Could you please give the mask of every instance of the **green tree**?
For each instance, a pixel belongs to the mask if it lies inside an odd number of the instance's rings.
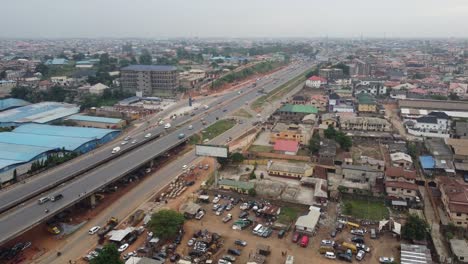
[[[234,163],[239,163],[243,162],[245,158],[244,157],[241,153],[236,152],[231,155],[231,161]]]
[[[333,68],[343,69],[341,70],[343,70],[343,74],[347,76],[349,76],[350,71],[350,67],[343,63],[339,63],[333,66]]]
[[[337,132],[335,137],[335,141],[339,144],[341,148],[347,151],[352,147],[352,141],[351,137],[348,136],[344,133],[340,131],[341,132]]]
[[[319,73],[319,72],[318,68],[313,69],[315,70],[311,70],[306,73],[305,76],[307,79],[315,75],[318,75]]]
[[[125,263],[120,259],[120,254],[117,249],[116,245],[112,243],[109,243],[104,246],[102,250],[97,257],[93,258],[90,262],[92,264],[121,264]]]
[[[324,129],[324,136],[328,139],[334,139],[336,136],[337,132],[334,127],[330,125],[325,131]]]
[[[418,146],[417,144],[413,142],[409,142],[407,145],[408,153],[413,159],[416,159],[419,152]]]
[[[2,79],[6,79],[7,75],[5,70],[1,72],[0,73],[0,81]]]
[[[19,86],[12,88],[12,89],[10,93],[13,98],[24,99],[22,100],[27,100],[30,93],[32,92],[30,88],[29,87]]]
[[[351,203],[349,202],[345,202],[344,205],[344,213],[347,215],[351,215],[352,213],[353,207]]]
[[[164,240],[169,239],[177,235],[178,231],[185,221],[184,216],[180,213],[173,210],[168,210],[164,209],[157,212],[152,215],[149,223],[148,224],[150,230],[159,238]]]
[[[411,214],[408,218],[406,223],[405,224],[402,228],[401,233],[403,238],[409,240],[422,240],[426,239],[429,227],[426,221],[420,218],[416,215]]]
[[[35,70],[37,71],[35,72],[40,72],[43,76],[47,76],[49,72],[49,67],[46,65],[42,63],[41,63],[37,65]]]
[[[319,152],[320,148],[320,135],[318,133],[314,133],[314,134],[309,141],[308,149],[311,154],[317,154]]]
[[[147,65],[151,65],[152,63],[152,58],[150,53],[147,49],[143,49],[142,52],[142,53],[139,58],[139,63],[142,64]]]
[[[254,197],[257,195],[256,190],[253,188],[248,190],[248,195]]]

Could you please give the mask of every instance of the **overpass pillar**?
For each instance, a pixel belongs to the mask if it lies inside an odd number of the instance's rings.
[[[154,159],[152,159],[149,164],[149,167],[152,168],[154,167]]]
[[[94,194],[92,194],[89,198],[91,208],[95,208],[96,204],[96,195]]]

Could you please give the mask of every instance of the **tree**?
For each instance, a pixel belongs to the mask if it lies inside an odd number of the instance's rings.
[[[317,154],[319,152],[320,148],[320,135],[318,133],[314,133],[314,134],[309,141],[308,149],[311,154]]]
[[[85,58],[85,54],[84,54],[80,52],[81,53],[75,54],[72,56],[73,60],[78,61],[80,61],[84,59]]]
[[[2,79],[6,79],[7,75],[5,70],[1,72],[0,73],[0,81]]]
[[[407,144],[408,154],[414,159],[416,159],[419,151],[417,144],[412,142],[410,142]]]
[[[324,132],[324,136],[329,139],[333,139],[335,138],[337,133],[334,127],[330,125]]]
[[[457,94],[453,93],[450,93],[449,95],[449,99],[452,100],[460,100],[460,98]]]
[[[340,146],[343,149],[347,151],[352,147],[352,142],[351,138],[344,133],[340,131],[341,132],[336,133],[335,140]]]
[[[49,72],[49,67],[42,63],[41,63],[37,65],[35,70],[38,72],[40,72],[43,76],[47,76]]]
[[[142,53],[139,58],[139,63],[142,64],[147,65],[151,65],[152,63],[152,58],[150,53],[147,49],[143,49],[142,52]]]
[[[307,79],[315,75],[318,75],[319,73],[319,72],[318,68],[313,69],[315,70],[311,70],[306,73],[305,76]]]
[[[108,53],[104,53],[100,55],[99,60],[99,64],[102,66],[109,65],[110,63],[110,61]]]
[[[253,188],[248,190],[248,195],[254,197],[257,195],[256,190]]]
[[[405,224],[402,228],[401,233],[403,238],[409,240],[422,240],[426,239],[429,226],[428,225],[426,221],[420,218],[416,215],[411,214],[408,218],[406,223]]]
[[[166,210],[161,210],[153,214],[150,221],[148,225],[151,231],[159,238],[164,240],[169,239],[177,235],[181,226],[182,226],[185,220],[182,214],[173,210],[168,210],[164,209]]]
[[[116,245],[112,243],[109,243],[104,246],[102,250],[97,257],[93,258],[90,262],[92,264],[121,264],[125,263],[120,259],[120,254],[117,249]]]
[[[245,158],[244,157],[241,153],[236,152],[231,155],[231,161],[234,163],[239,163],[243,162]]]

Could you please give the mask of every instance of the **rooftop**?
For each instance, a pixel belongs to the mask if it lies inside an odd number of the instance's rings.
[[[432,263],[431,252],[426,246],[422,245],[401,244],[401,254],[400,263],[403,264],[430,264]]]
[[[386,187],[396,188],[400,188],[408,190],[413,190],[417,191],[418,190],[418,186],[416,184],[407,182],[393,181],[386,181],[385,184]]]
[[[358,103],[361,104],[376,104],[375,98],[370,95],[365,93],[363,94],[359,94],[357,97]]]
[[[58,126],[38,124],[26,124],[17,128],[12,131],[16,133],[21,133],[43,135],[58,136],[80,138],[95,138],[100,139],[112,132],[116,132],[119,130],[114,130],[94,128],[77,127],[63,126]]]
[[[21,145],[25,145],[48,148],[46,147],[57,148],[63,148],[68,151],[74,151],[84,144],[88,142],[94,138],[77,138],[58,136],[45,135],[29,134],[10,132],[4,132],[0,134],[0,143],[4,143]]]
[[[273,163],[272,161],[268,167],[268,170],[276,171],[280,171],[294,173],[304,174],[307,170],[311,168],[308,164],[304,163],[296,163],[278,162],[274,161]]]
[[[113,124],[117,124],[121,122],[123,120],[121,119],[115,118],[99,117],[95,116],[77,115],[73,115],[69,117],[68,116],[67,120],[84,121],[89,122],[106,123]]]
[[[254,187],[254,183],[250,182],[237,181],[229,179],[220,179],[218,182],[219,185],[223,185],[227,186],[234,187],[245,190],[253,189]]]
[[[8,98],[6,99],[0,99],[0,111],[8,110],[9,109],[24,106],[29,105],[30,103],[26,101],[21,99],[12,98]]]
[[[166,65],[129,65],[129,66],[122,68],[121,71],[175,71],[178,69],[174,66]]]
[[[79,112],[79,106],[72,104],[61,103],[55,102],[40,102],[42,103],[33,104],[12,109],[5,111],[0,113],[0,123],[45,123],[65,117]]]
[[[299,147],[299,145],[297,141],[289,140],[282,140],[278,139],[275,143],[274,148],[275,151],[279,151],[292,152],[296,153],[298,151]]]
[[[312,114],[316,114],[318,113],[318,109],[315,107],[307,105],[299,105],[287,104],[285,105],[278,110],[281,112],[286,112],[301,113]]]
[[[400,160],[404,160],[408,162],[413,162],[411,156],[405,153],[401,152],[394,152],[396,153],[391,153],[390,156],[391,160],[394,161]]]
[[[391,177],[403,177],[407,179],[416,179],[416,171],[408,170],[403,169],[405,168],[399,167],[388,167],[385,171],[385,175]]]
[[[455,256],[460,259],[461,256],[464,260],[467,260],[468,258],[468,245],[465,239],[452,239],[448,242],[450,243],[450,247]]]
[[[398,103],[400,108],[410,108],[438,110],[445,110],[464,111],[468,111],[468,102],[460,101],[452,101],[430,100],[422,100],[410,99],[406,99],[404,100],[399,100]]]
[[[435,161],[433,157],[431,156],[421,156],[419,157],[420,163],[423,169],[434,169],[435,167]]]

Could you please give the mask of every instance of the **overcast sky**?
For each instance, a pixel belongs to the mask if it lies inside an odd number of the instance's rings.
[[[393,37],[468,37],[468,0],[168,0],[164,1],[160,0],[2,0],[0,4],[2,11],[0,18],[0,37],[45,38],[92,37],[145,37],[154,38],[177,37],[325,37],[361,37]]]

